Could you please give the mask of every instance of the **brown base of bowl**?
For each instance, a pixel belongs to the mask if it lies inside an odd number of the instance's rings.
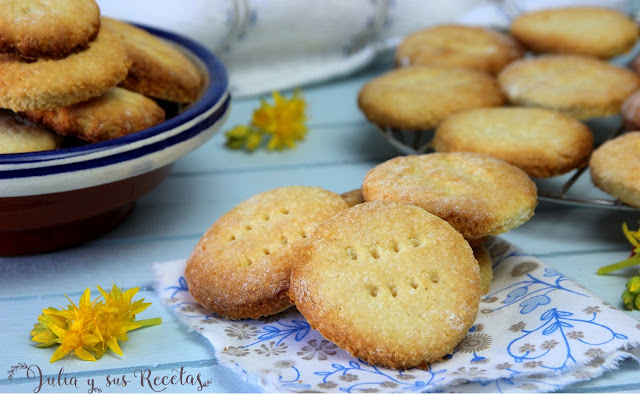
[[[164,180],[168,174],[171,166],[165,166],[150,172],[108,184],[82,189],[50,194],[32,196],[0,198],[0,256],[12,256],[42,253],[63,249],[89,241],[110,231],[122,222],[131,212],[137,199],[151,190]]]

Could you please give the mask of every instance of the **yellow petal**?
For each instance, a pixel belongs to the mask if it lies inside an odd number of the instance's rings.
[[[52,363],[60,359],[66,355],[72,350],[68,348],[67,349],[64,345],[60,345],[53,354],[50,363]]]
[[[86,361],[96,361],[96,358],[90,353],[82,347],[78,345],[74,350],[75,355],[82,359]]]
[[[121,350],[115,337],[108,338],[106,342],[109,348],[110,349],[121,356],[123,356],[123,352]]]

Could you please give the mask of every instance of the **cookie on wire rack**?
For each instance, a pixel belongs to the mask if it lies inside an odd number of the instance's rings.
[[[592,57],[575,55],[546,55],[516,60],[503,69],[498,76],[498,82],[512,105],[541,107],[556,110],[581,120],[618,114],[624,100],[632,93],[640,87],[640,75],[632,71]]]
[[[412,66],[392,70],[366,83],[359,92],[358,105],[369,121],[382,127],[414,131],[431,130],[452,113],[471,108],[499,106],[504,103],[505,99],[496,81],[492,76],[480,71],[462,68],[437,66]]]
[[[449,117],[442,122],[435,132],[432,143],[436,152],[466,151],[480,153],[499,158],[521,169],[532,177],[546,178],[559,175],[584,166],[588,163],[594,139],[590,129],[583,123],[573,118],[553,110],[531,107],[503,107],[499,108],[483,108],[460,112]]]
[[[395,55],[395,63],[400,66],[431,65],[448,66],[472,68],[492,74],[496,74],[506,65],[524,55],[524,49],[517,41],[508,35],[497,31],[477,26],[446,24],[417,31],[405,37],[397,49]]]

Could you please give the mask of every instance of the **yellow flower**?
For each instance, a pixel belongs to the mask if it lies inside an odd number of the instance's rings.
[[[144,299],[132,301],[133,297],[139,289],[135,288],[123,292],[114,285],[111,291],[107,292],[98,286],[101,296],[91,301],[90,289],[86,288],[77,306],[68,298],[70,303],[66,309],[46,308],[38,318],[38,322],[31,331],[32,341],[39,343],[38,347],[46,347],[59,344],[50,361],[55,362],[71,352],[83,360],[96,361],[109,349],[122,356],[122,351],[118,345],[118,341],[128,340],[127,332],[140,327],[160,324],[160,318],[135,321],[135,315],[141,312],[148,307],[151,303],[143,303]]]
[[[268,137],[267,150],[279,150],[296,147],[296,142],[304,139],[308,130],[306,124],[306,102],[297,89],[289,100],[276,91],[272,93],[273,105],[263,99],[259,108],[254,111],[250,125],[237,125],[226,133],[227,141],[227,146],[233,149],[246,149],[253,152],[262,142],[264,136]]]

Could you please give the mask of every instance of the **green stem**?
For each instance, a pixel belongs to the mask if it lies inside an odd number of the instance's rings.
[[[146,319],[140,320],[135,320],[135,323],[140,324],[142,327],[147,326],[153,326],[158,325],[162,323],[162,319],[159,317],[157,318]]]
[[[602,275],[624,268],[629,267],[640,264],[640,255],[637,254],[627,259],[617,263],[603,267],[599,268],[597,272],[598,275]]]

